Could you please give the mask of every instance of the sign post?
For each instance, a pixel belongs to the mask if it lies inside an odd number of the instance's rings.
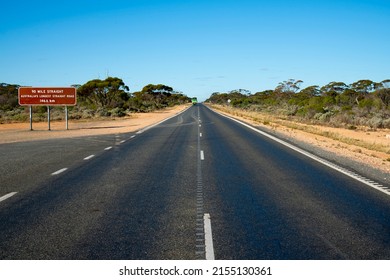
[[[51,130],[50,123],[50,106],[47,106],[47,110],[48,120],[48,130],[50,131]]]
[[[18,90],[19,105],[24,106],[30,106],[30,130],[32,130],[32,106],[47,106],[48,116],[48,128],[50,131],[50,106],[65,106],[66,117],[66,128],[68,131],[68,110],[67,106],[72,106],[76,105],[76,88],[72,87],[20,87]]]
[[[32,131],[33,130],[32,125],[32,106],[29,106],[29,110],[30,120],[30,130]]]
[[[65,106],[65,114],[66,126],[66,130],[68,130],[68,106]]]

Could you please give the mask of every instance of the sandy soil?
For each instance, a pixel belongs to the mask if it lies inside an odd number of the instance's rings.
[[[48,123],[46,122],[33,123],[33,131],[30,130],[30,123],[22,123],[0,124],[0,144],[7,143],[27,141],[43,139],[63,138],[67,138],[85,136],[111,134],[118,134],[136,131],[151,125],[176,114],[188,107],[189,105],[176,106],[176,107],[150,113],[137,113],[133,114],[129,117],[105,120],[89,120],[79,121],[69,120],[68,125],[69,130],[66,130],[66,125],[65,121],[57,122],[51,122],[50,126],[51,130],[48,130]]]
[[[255,114],[251,112],[239,111],[226,111],[226,109],[213,106],[213,108],[221,110],[221,112],[256,126],[264,127],[275,131],[282,134],[286,137],[295,139],[321,148],[325,150],[351,159],[364,164],[367,164],[384,172],[390,173],[390,129],[378,129],[374,131],[363,127],[353,130],[339,128],[335,128],[317,125],[308,125],[285,120],[281,121],[266,115]]]

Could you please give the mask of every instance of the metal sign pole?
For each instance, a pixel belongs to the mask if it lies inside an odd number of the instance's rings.
[[[66,126],[66,130],[68,130],[68,108],[69,107],[65,106],[65,114]]]
[[[50,106],[47,106],[48,120],[48,130],[50,131],[51,130],[50,125]]]
[[[29,110],[30,122],[30,131],[32,131],[33,130],[32,125],[32,106],[29,106]]]

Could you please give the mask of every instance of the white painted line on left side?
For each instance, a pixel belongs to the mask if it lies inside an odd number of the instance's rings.
[[[18,193],[16,192],[12,192],[10,193],[5,195],[1,197],[0,198],[0,202],[5,200],[13,196],[14,195]]]
[[[204,215],[204,224],[205,244],[205,248],[206,260],[215,260],[214,250],[213,243],[212,235],[211,222],[210,214],[206,213]]]
[[[68,169],[69,168],[63,168],[57,171],[52,173],[51,175],[58,175],[62,173]]]

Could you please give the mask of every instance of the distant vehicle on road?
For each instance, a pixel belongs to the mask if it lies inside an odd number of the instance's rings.
[[[197,98],[198,97],[193,97],[192,100],[192,104],[194,105],[198,103]]]

